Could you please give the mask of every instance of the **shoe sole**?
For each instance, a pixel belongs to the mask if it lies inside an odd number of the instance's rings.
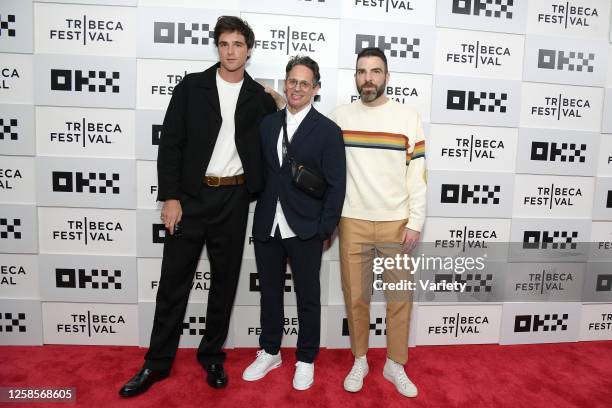
[[[313,379],[307,386],[303,387],[299,387],[294,384],[296,383],[293,383],[293,387],[295,390],[302,391],[309,389],[313,385],[314,381]]]
[[[248,381],[256,381],[261,379],[267,375],[271,370],[278,368],[282,365],[282,360],[268,368],[264,373],[259,376],[255,377],[246,378],[244,375],[242,376],[243,380]]]
[[[387,380],[392,383],[398,392],[399,393],[404,396],[409,398],[413,398],[417,396],[418,395],[418,391],[413,395],[407,395],[400,392],[397,386],[394,381],[392,376],[383,371],[383,377]]]

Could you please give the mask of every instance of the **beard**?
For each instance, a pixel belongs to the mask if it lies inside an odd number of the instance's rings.
[[[383,84],[379,87],[370,82],[366,82],[361,86],[357,85],[357,89],[363,102],[369,103],[375,100],[384,94],[385,88],[385,84]]]

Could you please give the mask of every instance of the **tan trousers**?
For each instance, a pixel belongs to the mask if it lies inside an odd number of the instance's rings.
[[[400,242],[407,220],[389,221],[369,221],[342,217],[339,224],[339,237],[341,269],[341,278],[349,329],[351,348],[355,357],[363,356],[367,353],[370,328],[370,302],[372,291],[374,257],[395,257],[397,253],[402,254]],[[400,364],[406,364],[408,357],[408,337],[410,317],[412,305],[412,291],[385,291],[386,307],[386,333],[388,358]],[[382,276],[384,282],[398,282],[403,279],[412,280],[412,276],[408,269],[385,270]]]

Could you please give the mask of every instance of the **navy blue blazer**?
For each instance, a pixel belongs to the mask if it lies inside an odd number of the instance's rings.
[[[343,136],[340,128],[332,121],[317,111],[312,107],[295,132],[289,145],[296,161],[315,170],[324,177],[328,184],[327,190],[322,200],[311,197],[294,186],[291,181],[290,166],[287,160],[280,166],[277,150],[277,144],[281,129],[281,111],[270,114],[263,119],[259,127],[264,169],[264,189],[259,195],[254,216],[253,229],[253,236],[257,239],[265,241],[269,239],[275,215],[277,199],[279,199],[285,217],[290,227],[299,238],[306,240],[318,235],[322,240],[329,238],[339,222],[345,197],[346,181],[346,163]]]

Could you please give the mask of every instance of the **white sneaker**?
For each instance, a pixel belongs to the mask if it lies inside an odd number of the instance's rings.
[[[351,392],[356,392],[360,391],[363,385],[363,381],[365,377],[368,373],[369,369],[366,357],[362,356],[363,357],[356,358],[353,366],[351,370],[344,380],[344,390]]]
[[[407,397],[416,397],[418,393],[416,386],[412,383],[405,373],[403,365],[397,363],[387,358],[383,371],[384,378],[393,383],[399,393]]]
[[[299,361],[294,365],[296,366],[295,373],[293,379],[293,388],[297,390],[305,390],[311,387],[314,382],[314,363],[308,363]]]
[[[267,373],[273,369],[280,367],[282,361],[280,351],[275,355],[268,354],[262,349],[257,352],[257,356],[254,362],[249,365],[244,371],[242,377],[246,381],[255,381],[264,377]]]

